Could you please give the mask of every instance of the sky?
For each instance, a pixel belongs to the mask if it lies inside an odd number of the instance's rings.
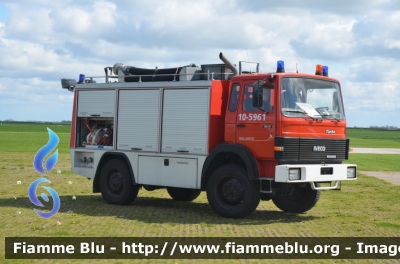
[[[218,53],[222,51],[228,59],[237,65],[240,60],[260,62],[260,72],[271,72],[276,70],[276,60],[284,60],[286,72],[296,72],[296,63],[299,72],[314,73],[316,64],[328,65],[330,76],[341,81],[348,127],[393,126],[400,127],[400,1],[394,0],[338,0],[334,1],[308,0],[299,1],[295,0],[270,1],[262,0],[205,0],[195,1],[177,0],[173,1],[143,0],[98,1],[80,0],[0,0],[0,120],[12,119],[19,121],[52,121],[71,120],[72,102],[72,93],[61,88],[60,78],[78,79],[79,74],[90,76],[104,76],[104,67],[120,62],[126,65],[144,68],[176,67],[193,63],[197,65],[219,63]]]

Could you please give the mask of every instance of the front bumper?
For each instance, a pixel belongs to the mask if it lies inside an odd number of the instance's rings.
[[[288,164],[286,165],[280,165],[276,166],[275,173],[275,182],[290,183],[301,183],[308,182],[312,183],[325,182],[336,182],[336,186],[340,181],[357,180],[357,165],[353,164],[324,164],[318,165],[296,164],[292,165]],[[300,173],[299,179],[290,179],[289,172],[292,169],[299,169]],[[354,177],[348,177],[348,168],[355,168]],[[315,187],[315,184],[312,184],[312,187]],[[335,189],[333,188],[326,188],[329,189]],[[315,189],[321,189],[320,187]]]

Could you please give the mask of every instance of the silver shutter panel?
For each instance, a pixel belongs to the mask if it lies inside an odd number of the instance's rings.
[[[160,92],[158,90],[123,90],[119,92],[118,126],[117,139],[117,149],[126,150],[131,150],[156,151],[158,144],[159,105]]]
[[[107,90],[103,91],[96,90],[92,91],[78,91],[78,117],[83,117],[87,116],[88,117],[93,116],[110,117],[114,117],[115,97],[115,90]]]
[[[200,154],[206,154],[207,148],[208,119],[209,113],[209,89],[169,89],[164,91],[163,115],[162,130],[162,152],[186,152]]]

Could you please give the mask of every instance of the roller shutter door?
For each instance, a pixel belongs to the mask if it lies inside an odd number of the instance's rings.
[[[159,103],[160,93],[158,89],[156,90],[123,90],[119,92],[118,124],[117,143],[117,149],[126,150],[156,151],[158,144],[159,110]]]
[[[209,108],[209,89],[169,89],[164,91],[163,115],[162,128],[162,152],[184,152],[200,154],[206,154],[207,150],[207,140]]]

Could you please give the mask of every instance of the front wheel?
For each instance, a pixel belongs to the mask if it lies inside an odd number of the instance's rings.
[[[167,191],[171,197],[172,198],[175,200],[182,201],[192,201],[198,197],[201,193],[201,190],[184,188],[169,187],[168,186]]]
[[[286,195],[276,196],[272,198],[273,203],[280,209],[285,212],[296,213],[302,213],[307,211],[314,207],[318,201],[320,196],[320,191],[312,189],[310,184],[291,184],[289,191]],[[317,182],[316,184],[317,188],[319,185]]]
[[[207,198],[212,209],[218,214],[224,217],[233,218],[241,218],[246,216],[253,212],[257,207],[260,201],[260,193],[258,181],[252,181],[248,179],[246,170],[239,166],[234,164],[230,164],[221,167],[212,173],[207,185]]]
[[[132,203],[137,196],[139,189],[139,185],[133,185],[131,175],[127,166],[124,162],[118,159],[113,159],[106,162],[102,169],[100,177],[100,188],[103,199],[108,203],[113,204],[119,204],[123,205]]]

